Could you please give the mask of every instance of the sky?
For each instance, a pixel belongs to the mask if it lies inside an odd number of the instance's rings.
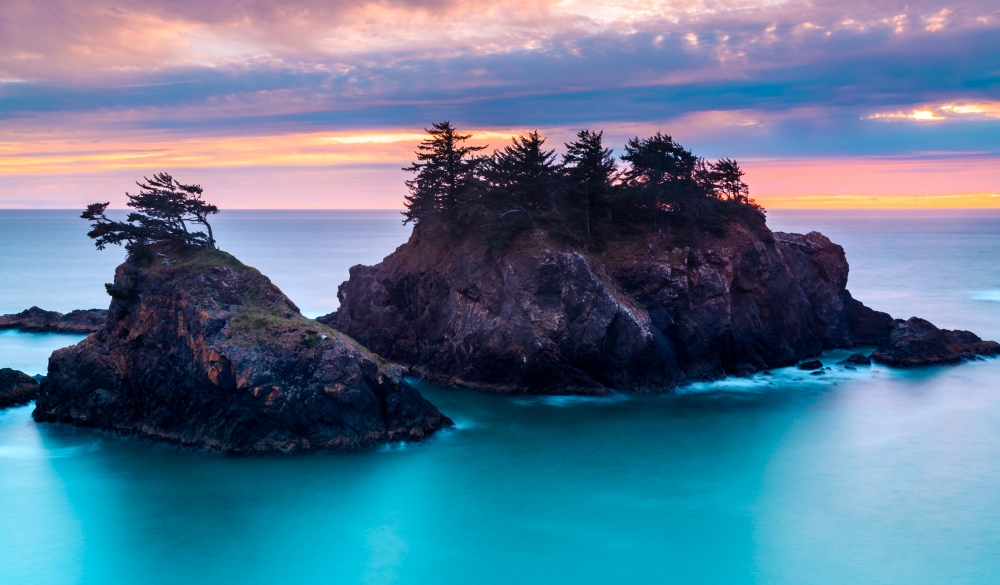
[[[233,0],[4,0],[0,18],[0,208],[69,208],[100,200],[121,208],[135,181],[160,170],[204,187],[206,199],[224,208],[402,208],[407,165],[425,127],[446,119],[491,149],[505,145],[513,135],[539,129],[556,149],[582,129],[601,130],[619,155],[626,139],[664,131],[703,158],[735,157],[745,169],[752,196],[768,208],[1000,207],[1000,4],[993,0],[950,1],[592,0],[243,1]]]

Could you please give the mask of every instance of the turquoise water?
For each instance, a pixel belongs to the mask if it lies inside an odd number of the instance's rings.
[[[228,458],[118,439],[90,431],[32,423],[29,407],[0,411],[0,583],[555,583],[800,584],[995,584],[1000,575],[1000,360],[899,372],[882,366],[810,376],[794,370],[691,387],[671,396],[615,396],[605,399],[504,397],[421,385],[423,392],[459,425],[427,442],[362,454],[269,458]],[[1000,270],[993,251],[1000,248],[1000,214],[887,214],[771,212],[769,222],[775,229],[822,231],[846,247],[852,267],[850,287],[858,298],[898,316],[918,315],[1000,339]],[[308,284],[340,281],[349,265],[388,253],[407,236],[392,217],[247,214],[219,232],[224,247],[271,275],[304,308],[325,313],[336,290]],[[107,303],[101,284],[111,279],[102,257],[55,275],[42,256],[70,252],[64,242],[29,249],[14,287],[0,278],[0,311],[19,310],[31,294],[50,295],[53,303],[94,299],[87,305],[50,305],[61,310]],[[73,339],[7,333],[0,337],[0,367],[15,356],[29,370],[43,368],[47,350]],[[8,277],[11,253],[2,227],[11,212],[0,212],[0,272]],[[62,301],[56,285],[63,277],[76,283]],[[829,365],[847,354],[823,356]],[[263,236],[284,244],[267,248]]]

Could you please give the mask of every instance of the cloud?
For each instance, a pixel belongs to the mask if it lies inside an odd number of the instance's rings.
[[[1000,119],[1000,101],[988,101],[986,102],[964,102],[929,105],[909,111],[882,112],[869,115],[865,119],[897,120],[926,121],[961,120],[972,121],[995,120]]]
[[[896,0],[875,3],[856,0],[513,0],[244,1],[118,0],[113,5],[62,0],[7,0],[0,35],[0,174],[25,178],[38,174],[126,173],[155,167],[309,169],[395,164],[408,155],[420,127],[447,118],[497,144],[510,132],[541,127],[558,140],[582,127],[603,128],[618,144],[631,135],[664,129],[703,156],[751,158],[894,156],[933,150],[1000,152],[1000,10],[992,1]]]

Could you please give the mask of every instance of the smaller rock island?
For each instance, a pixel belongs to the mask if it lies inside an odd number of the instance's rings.
[[[451,421],[401,379],[400,370],[392,367],[342,333],[302,316],[296,306],[265,276],[225,252],[213,249],[159,245],[150,250],[167,261],[144,264],[135,257],[117,268],[111,293],[113,297],[105,327],[77,345],[54,352],[33,416],[37,421],[70,423],[230,453],[289,452],[319,449],[343,450],[369,447],[389,442],[420,441]]]
[[[32,416],[38,421],[68,423],[226,453],[251,453],[362,449],[393,442],[422,440],[452,422],[402,379],[400,369],[389,365],[346,335],[301,315],[298,308],[264,275],[217,248],[205,216],[218,210],[200,200],[201,187],[179,183],[163,173],[142,184],[140,194],[130,196],[129,206],[140,210],[123,223],[105,216],[106,204],[92,204],[82,216],[93,221],[91,235],[98,247],[127,241],[128,259],[116,269],[114,282],[105,286],[112,299],[103,328],[76,345],[53,352]],[[185,221],[205,225],[207,233],[189,231]]]

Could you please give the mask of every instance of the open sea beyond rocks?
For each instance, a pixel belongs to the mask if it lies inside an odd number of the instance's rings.
[[[595,398],[502,396],[414,384],[458,426],[425,442],[366,453],[247,458],[221,456],[118,438],[95,431],[33,423],[30,405],[0,412],[0,584],[19,584],[595,583],[919,585],[1000,583],[1000,360],[902,371],[876,365],[849,371],[833,364],[850,351],[822,355],[830,373],[815,377],[794,369],[682,388],[674,395]],[[971,330],[984,338],[1000,340],[1000,211],[772,211],[767,222],[774,231],[820,231],[845,248],[851,267],[848,289],[866,305],[901,318],[919,315],[941,327]],[[221,247],[266,274],[311,318],[335,310],[337,288],[355,263],[377,263],[410,235],[396,211],[229,211],[213,223]],[[119,248],[96,252],[76,211],[0,211],[0,315],[37,306],[63,311],[108,306],[104,286],[125,254]],[[0,332],[0,366],[43,375],[50,352],[83,339],[78,336]]]

